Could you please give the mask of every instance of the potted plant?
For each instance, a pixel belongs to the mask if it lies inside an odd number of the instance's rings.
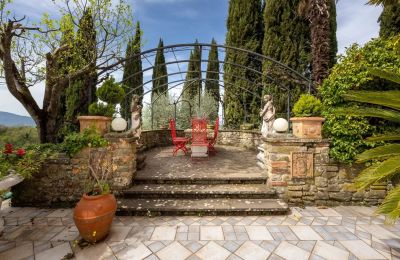
[[[322,124],[325,119],[321,117],[322,109],[322,104],[320,100],[310,94],[303,94],[295,104],[293,110],[295,117],[291,118],[293,133],[294,136],[300,138],[314,138],[318,139],[322,138]]]
[[[101,240],[106,237],[109,232],[117,207],[117,203],[115,197],[110,191],[110,187],[108,180],[112,171],[112,163],[110,147],[106,148],[101,148],[91,149],[89,146],[89,163],[88,167],[89,173],[88,183],[86,190],[81,199],[77,204],[74,210],[73,218],[82,238],[87,241],[93,243]]]
[[[89,107],[89,116],[77,116],[80,123],[80,132],[83,132],[85,129],[93,127],[102,135],[106,133],[110,132],[111,123],[113,114],[114,114],[116,105],[120,103],[123,99],[125,95],[123,88],[121,87],[119,83],[116,83],[114,78],[110,77],[109,79],[105,80],[101,87],[96,90],[96,95],[102,103],[96,102],[92,103]]]

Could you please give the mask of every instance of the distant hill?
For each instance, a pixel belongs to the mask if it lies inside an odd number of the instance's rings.
[[[35,126],[35,124],[32,118],[27,116],[22,116],[11,113],[5,112],[1,112],[0,110],[0,125],[9,126]]]

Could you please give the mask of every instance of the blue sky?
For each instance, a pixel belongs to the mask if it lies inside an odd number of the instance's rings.
[[[143,49],[148,49],[156,47],[161,36],[164,40],[165,45],[180,43],[187,43],[194,42],[196,38],[200,42],[209,43],[213,37],[220,43],[224,42],[226,31],[226,19],[228,8],[228,0],[127,0],[131,5],[134,12],[134,19],[140,21],[143,32],[143,36],[144,44]],[[377,20],[381,11],[381,7],[373,7],[365,5],[368,0],[341,0],[338,2],[337,13],[338,29],[337,34],[339,46],[339,52],[343,53],[346,47],[356,42],[360,44],[363,44],[378,35],[379,27]],[[30,20],[35,20],[39,18],[44,11],[56,15],[55,10],[51,0],[14,0],[13,9],[20,14],[26,14]],[[5,111],[23,115],[29,115],[19,102],[9,94],[5,86],[0,83],[0,111]],[[40,106],[43,94],[43,84],[39,84],[32,88],[32,92]]]

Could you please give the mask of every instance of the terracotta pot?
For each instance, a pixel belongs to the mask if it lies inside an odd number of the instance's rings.
[[[80,132],[82,133],[85,129],[95,127],[93,128],[97,129],[100,134],[103,135],[109,132],[110,132],[112,118],[111,117],[99,116],[78,116],[78,118],[80,125]]]
[[[296,117],[289,119],[292,123],[293,134],[295,137],[302,138],[317,139],[321,139],[322,137],[322,124],[325,120],[324,118],[320,117]]]
[[[114,195],[110,194],[93,196],[89,196],[85,193],[74,209],[74,214],[73,218],[82,238],[87,241],[92,243],[101,240],[106,237],[109,232],[117,207],[117,203]]]

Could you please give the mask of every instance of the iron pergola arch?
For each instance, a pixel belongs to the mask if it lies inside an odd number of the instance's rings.
[[[238,80],[242,80],[255,85],[256,91],[240,87],[240,89],[254,96],[259,99],[261,104],[260,88],[264,89],[265,85],[272,84],[287,93],[287,116],[290,117],[291,90],[293,85],[297,85],[303,91],[312,92],[314,89],[311,79],[282,63],[264,55],[240,48],[217,44],[195,43],[190,43],[186,44],[181,44],[169,45],[159,48],[150,49],[134,55],[129,59],[141,59],[143,64],[147,64],[142,70],[133,74],[124,79],[127,80],[141,73],[148,76],[154,71],[155,66],[150,60],[159,50],[163,50],[165,56],[170,55],[170,59],[166,58],[166,62],[158,65],[165,65],[168,72],[166,76],[168,79],[168,83],[158,87],[161,88],[168,84],[168,91],[173,89],[179,87],[187,81],[184,76],[187,72],[194,72],[182,70],[181,65],[189,63],[189,53],[183,59],[181,53],[193,51],[195,47],[200,49],[200,59],[192,61],[199,63],[201,69],[203,64],[210,62],[218,62],[219,66],[218,72],[211,72],[219,74],[218,85],[222,88],[226,88],[225,84],[234,85],[231,83],[220,79],[229,76]],[[224,57],[217,61],[210,61],[202,58],[203,51],[209,51],[213,46],[217,48],[219,55],[231,52],[247,55],[261,64],[268,64],[263,66],[261,70],[257,70],[251,67],[236,63],[226,62]],[[251,73],[258,76],[251,80],[235,75],[230,75],[225,72],[223,68],[228,65],[244,70],[247,73]],[[200,82],[200,88],[198,93],[202,93],[203,83],[207,80],[203,76],[206,70],[200,69],[198,78],[192,79],[191,83]],[[126,93],[126,98],[139,87],[144,89],[154,81],[163,77],[147,80],[140,85]],[[143,98],[152,91],[152,88],[147,88],[141,97]],[[180,80],[174,80],[170,81],[169,78],[180,77]],[[178,70],[174,69],[168,69],[175,64]],[[179,83],[171,87],[170,84]],[[124,80],[119,82],[123,84]],[[122,63],[128,59],[124,59]],[[150,104],[153,106],[154,102]]]

